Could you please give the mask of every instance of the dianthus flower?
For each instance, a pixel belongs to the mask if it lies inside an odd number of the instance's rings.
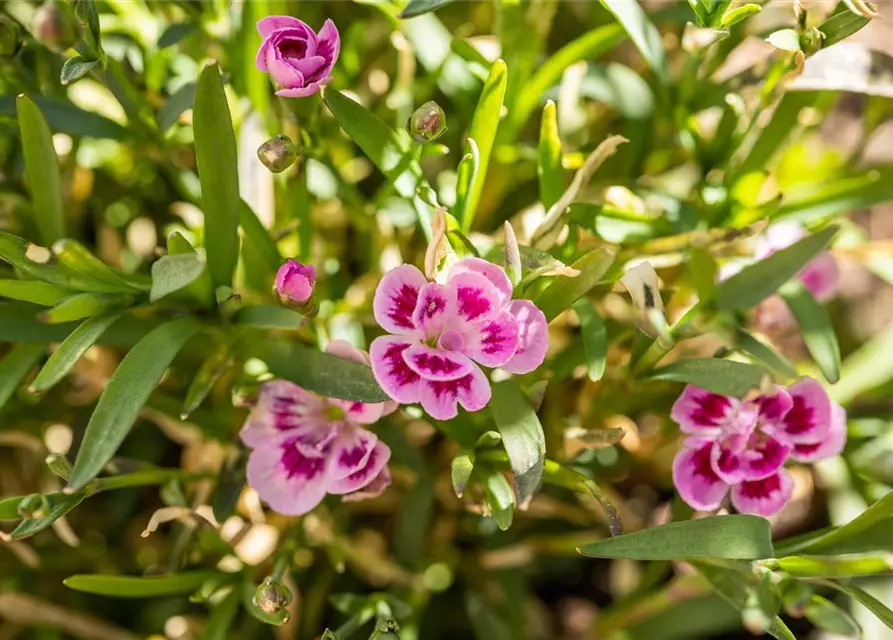
[[[548,347],[548,323],[542,311],[529,300],[512,300],[512,285],[503,269],[480,258],[466,258],[452,266],[445,284],[431,282],[413,265],[401,265],[383,276],[375,294],[372,311],[378,324],[392,335],[378,337],[371,343],[370,352],[373,372],[382,389],[394,400],[403,404],[420,403],[426,412],[436,419],[447,420],[457,415],[459,403],[468,411],[478,411],[488,404],[491,396],[489,380],[479,366],[496,367],[518,374],[534,371],[543,361]]]
[[[810,378],[804,378],[786,389],[778,387],[771,393],[747,401],[712,393],[691,385],[687,386],[672,408],[671,417],[688,437],[673,463],[673,480],[682,499],[693,508],[700,510],[716,510],[730,491],[732,504],[738,512],[767,516],[777,513],[791,497],[793,484],[790,474],[783,466],[787,460],[809,463],[840,454],[846,440],[846,414],[842,407],[830,399],[821,384]]]
[[[394,403],[365,403],[318,396],[288,381],[274,380],[262,385],[259,397],[240,434],[242,441],[253,449],[247,465],[247,482],[275,511],[288,515],[299,515],[309,512],[320,503],[326,494],[342,495],[345,501],[379,496],[391,483],[387,463],[391,454],[390,449],[365,427],[397,408]],[[368,364],[368,356],[343,341],[332,341],[327,351],[342,358]]]

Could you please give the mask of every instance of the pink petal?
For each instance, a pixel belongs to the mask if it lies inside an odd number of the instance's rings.
[[[839,288],[840,272],[836,261],[830,253],[825,252],[814,258],[797,276],[818,302],[826,302],[834,298]]]
[[[376,477],[371,480],[367,485],[359,490],[343,495],[342,502],[353,502],[370,499],[380,496],[391,484],[391,475],[388,466],[384,466]]]
[[[318,55],[314,55],[298,59],[287,59],[286,62],[299,72],[308,84],[315,80],[315,75],[321,75],[319,73],[326,64],[326,59]]]
[[[314,82],[302,87],[288,88],[277,90],[276,95],[280,97],[293,98],[306,97],[318,93],[321,87],[321,83]]]
[[[344,412],[344,421],[353,424],[373,424],[379,420],[384,414],[385,408],[385,403],[369,403],[357,402],[335,399],[330,399],[333,404],[340,407]]]
[[[347,477],[359,471],[365,467],[378,439],[374,433],[360,427],[347,426],[341,430],[339,435],[333,442],[328,455],[328,464],[326,472],[330,480],[339,480]]]
[[[411,265],[403,265],[386,273],[379,283],[374,296],[373,309],[375,320],[385,331],[395,334],[406,334],[416,330],[411,316],[415,310],[420,290],[427,282],[423,274],[415,267]]]
[[[326,406],[322,399],[294,384],[283,380],[274,380],[265,383],[261,386],[257,404],[252,410],[240,434],[242,441],[249,447],[258,446],[269,440],[279,440],[294,430],[317,424]]]
[[[403,359],[410,368],[425,380],[440,381],[456,380],[467,376],[474,366],[471,360],[460,353],[431,348],[425,345],[415,345],[403,351]]]
[[[832,420],[830,432],[815,444],[801,443],[795,445],[791,456],[796,461],[807,463],[812,463],[827,458],[839,455],[845,446],[847,438],[847,432],[846,411],[836,403],[832,403]]]
[[[456,313],[450,327],[461,332],[477,323],[485,321],[495,316],[502,308],[499,291],[482,275],[471,272],[464,272],[451,276],[447,285],[455,291],[456,301]]]
[[[284,515],[301,515],[310,511],[320,503],[326,494],[326,458],[305,457],[295,446],[293,442],[287,440],[277,445],[257,448],[251,453],[247,465],[247,482],[271,508]]]
[[[457,274],[472,272],[484,276],[494,287],[499,294],[500,306],[504,307],[511,301],[513,289],[509,279],[503,268],[480,258],[470,257],[462,260],[454,265],[450,271],[450,280]]]
[[[810,378],[804,378],[787,389],[792,398],[792,407],[779,422],[766,424],[762,429],[787,444],[813,443],[823,439],[831,429],[831,401],[821,384]]]
[[[497,367],[505,365],[511,359],[519,347],[521,328],[519,322],[508,311],[503,311],[493,319],[474,327],[465,334],[465,345],[463,352],[472,359],[487,367]]]
[[[457,380],[445,381],[438,381],[422,380],[421,385],[421,404],[425,411],[434,418],[440,420],[447,420],[453,418],[458,414],[457,403],[461,404],[469,412],[478,411],[487,405],[491,396],[489,381],[480,368],[472,364],[470,373],[466,376]]]
[[[674,483],[681,498],[694,509],[707,511],[717,509],[721,504],[728,491],[728,485],[719,478],[715,472],[711,462],[713,444],[709,443],[699,449],[683,449],[677,455],[673,464],[673,477]]]
[[[724,431],[738,433],[748,433],[756,423],[757,414],[754,409],[745,410],[736,399],[716,394],[688,384],[671,409],[671,419],[679,424],[684,433],[705,437],[719,437]]]
[[[303,88],[305,83],[304,76],[291,65],[283,60],[268,55],[267,59],[267,63],[270,75],[277,84],[285,90],[290,90]]]
[[[257,22],[256,28],[261,37],[266,38],[270,36],[274,31],[281,29],[303,29],[305,33],[312,33],[312,29],[304,22],[292,16],[267,16]]]
[[[354,473],[342,478],[337,478],[329,476],[327,489],[329,493],[336,495],[343,495],[358,491],[370,485],[379,475],[385,467],[391,455],[391,451],[387,445],[378,440],[364,462]]]
[[[318,34],[318,45],[316,50],[316,54],[324,57],[327,61],[322,74],[328,76],[339,58],[341,45],[340,36],[336,27],[331,19],[327,19]]]
[[[339,358],[355,362],[360,364],[369,365],[370,361],[369,357],[367,353],[353,346],[352,344],[345,340],[337,339],[339,340],[333,340],[327,345],[326,352]]]
[[[760,480],[746,481],[733,487],[731,493],[731,501],[736,510],[741,513],[768,517],[778,512],[790,500],[793,490],[793,480],[787,470],[782,468],[774,474]]]
[[[760,420],[766,423],[775,423],[780,422],[793,406],[793,400],[788,391],[780,387],[776,387],[773,394],[762,395],[757,399],[756,403],[758,407]]]
[[[773,474],[784,465],[791,453],[791,448],[772,437],[761,432],[756,432],[751,437],[744,455],[744,479],[750,481],[763,479]]]
[[[516,374],[528,373],[539,367],[545,359],[549,344],[548,322],[544,314],[533,302],[526,300],[516,300],[509,303],[508,312],[517,320],[519,327],[518,346],[512,358],[501,367],[506,371]]]
[[[420,401],[420,376],[407,365],[403,357],[403,352],[415,344],[415,342],[396,336],[382,336],[375,339],[370,346],[371,363],[374,376],[381,387],[392,399],[401,404],[411,404]]]
[[[415,308],[412,314],[412,321],[416,329],[422,332],[423,336],[427,338],[439,336],[449,321],[455,317],[457,310],[456,292],[453,288],[435,283],[427,283],[420,289]]]
[[[739,483],[744,479],[746,471],[745,467],[746,463],[744,455],[748,438],[746,435],[736,434],[715,443],[711,450],[711,466],[717,477],[725,483],[731,485]]]
[[[267,61],[269,56],[276,56],[272,50],[272,43],[268,40],[264,40],[258,50],[255,60],[255,64],[257,69],[262,72],[268,72],[269,69]]]

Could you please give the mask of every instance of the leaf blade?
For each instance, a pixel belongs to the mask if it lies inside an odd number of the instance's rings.
[[[555,319],[558,315],[600,282],[614,262],[616,252],[607,248],[589,252],[570,266],[580,271],[579,275],[572,277],[560,275],[553,282],[537,296],[535,303],[543,312],[549,322]]]
[[[56,350],[48,359],[29,388],[34,392],[41,393],[47,391],[58,383],[67,375],[89,348],[93,346],[106,330],[116,321],[120,318],[121,314],[116,313],[92,317],[85,321],[69,334]]]
[[[660,81],[665,84],[669,82],[670,76],[667,64],[666,54],[660,34],[638,2],[630,2],[626,0],[602,0],[602,4],[610,11],[627,32],[635,45]]]
[[[839,345],[829,316],[823,305],[819,304],[803,284],[796,280],[792,280],[782,287],[779,292],[799,325],[803,339],[811,356],[819,367],[828,382],[834,384],[840,379],[841,358]]]
[[[587,363],[588,376],[591,381],[596,382],[602,378],[606,369],[607,351],[607,333],[604,321],[594,307],[591,301],[582,298],[573,303],[573,308],[577,315],[579,321]]]
[[[195,571],[167,575],[142,577],[98,574],[75,574],[63,580],[63,584],[73,590],[99,595],[123,598],[137,598],[171,596],[192,593],[209,580],[222,575],[216,572],[204,571]]]
[[[524,509],[539,488],[543,477],[545,462],[545,436],[539,420],[529,401],[515,381],[505,380],[492,385],[492,394],[490,409],[509,459],[514,478],[519,508]]]
[[[34,214],[42,242],[48,245],[65,235],[63,196],[59,162],[53,145],[52,134],[42,112],[35,102],[25,95],[20,95],[16,101],[19,125],[25,162],[25,168],[34,207]]]
[[[722,395],[742,397],[750,390],[759,387],[765,372],[760,366],[715,358],[693,358],[677,361],[654,370],[646,377],[653,379],[686,383]]]

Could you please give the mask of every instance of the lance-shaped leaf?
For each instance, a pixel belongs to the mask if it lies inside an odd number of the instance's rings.
[[[539,196],[544,208],[548,209],[556,203],[564,191],[564,170],[562,164],[562,146],[559,134],[557,118],[557,109],[555,103],[549,100],[543,110],[541,122],[538,155]]]
[[[53,144],[51,131],[39,107],[28,96],[20,95],[17,100],[18,119],[29,189],[32,195],[34,217],[37,224],[42,242],[48,245],[54,242],[65,234],[63,199],[59,162]]]
[[[614,262],[615,252],[608,248],[602,248],[588,253],[573,263],[572,268],[579,271],[578,275],[571,277],[562,275],[555,278],[553,282],[537,296],[535,303],[543,312],[550,322],[595,286],[603,279]]]
[[[529,401],[515,381],[506,380],[493,384],[490,409],[502,439],[513,472],[518,505],[521,510],[526,509],[541,484],[545,460],[545,436],[541,425]]]
[[[188,390],[180,416],[181,420],[186,420],[193,411],[198,408],[210,392],[214,385],[233,364],[230,343],[216,345],[210,356],[206,358],[193,379]]]
[[[200,324],[192,318],[180,318],[163,324],[144,337],[122,360],[102,394],[87,427],[75,463],[70,487],[75,490],[84,486],[97,475],[114,454],[132,427],[146,401],[155,388],[167,368],[188,340],[200,330]]]
[[[14,346],[0,359],[0,410],[5,405],[23,379],[36,364],[43,355],[46,349],[45,345],[21,343]]]
[[[231,286],[239,252],[239,241],[238,234],[240,198],[239,192],[236,145],[232,122],[219,66],[212,62],[201,71],[196,91],[193,117],[196,157],[202,194],[202,204],[205,217],[205,243],[209,271],[216,286]]]
[[[463,495],[468,482],[474,469],[474,464],[475,456],[473,451],[466,451],[461,452],[452,460],[451,467],[451,480],[454,491],[457,497],[461,498]]]
[[[591,381],[595,382],[601,379],[605,372],[607,355],[607,333],[604,321],[594,307],[592,301],[581,298],[574,303],[573,307],[579,320],[587,366],[588,376]]]
[[[151,269],[152,277],[152,286],[149,300],[153,302],[184,288],[195,282],[202,275],[206,268],[205,260],[198,254],[193,252],[176,255],[167,255],[163,256],[153,264]]]
[[[99,595],[121,598],[141,598],[180,595],[194,592],[206,582],[220,576],[218,572],[202,571],[187,572],[164,575],[139,577],[133,576],[90,574],[73,575],[63,580],[63,584],[73,590]]]
[[[510,483],[500,471],[490,470],[485,475],[482,481],[486,503],[500,530],[507,530],[512,524],[514,512],[514,498]]]
[[[839,344],[828,314],[824,307],[816,301],[809,291],[800,281],[795,279],[782,286],[779,292],[799,325],[803,339],[810,354],[828,381],[833,384],[839,380],[841,361]]]
[[[893,611],[882,602],[863,589],[853,584],[831,580],[822,582],[844,593],[845,593],[853,598],[877,617],[884,625],[893,631]]]
[[[0,280],[0,297],[23,301],[45,306],[52,306],[77,292],[74,290],[44,282],[29,280]]]
[[[652,379],[667,380],[689,384],[722,395],[741,397],[753,388],[759,388],[766,371],[760,366],[715,358],[693,358],[678,361],[654,370],[647,376]]]
[[[639,2],[630,2],[626,0],[602,0],[602,2],[626,30],[631,39],[659,80],[664,83],[668,83],[670,79],[665,50],[659,31],[649,19]]]
[[[66,323],[98,315],[117,309],[121,309],[130,305],[134,300],[132,296],[125,294],[99,293],[80,293],[65,299],[53,307],[39,313],[38,318],[43,322],[54,324]]]
[[[86,279],[102,287],[101,291],[128,293],[149,291],[149,283],[144,277],[115,272],[94,255],[85,247],[77,241],[69,239],[62,239],[53,244],[52,251],[59,263],[74,272],[78,273]]]
[[[410,18],[434,11],[454,1],[455,0],[410,0],[401,12],[399,17],[405,19]]]
[[[67,375],[89,348],[93,346],[106,330],[121,317],[119,313],[113,313],[94,317],[85,321],[69,334],[47,361],[35,379],[30,388],[33,392],[42,393],[53,387]]]

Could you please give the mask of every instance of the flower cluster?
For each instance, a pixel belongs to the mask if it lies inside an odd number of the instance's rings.
[[[264,39],[256,57],[256,66],[260,71],[268,73],[281,88],[277,92],[278,96],[294,98],[313,95],[332,80],[331,73],[340,53],[340,36],[332,20],[326,20],[318,34],[301,20],[290,16],[269,16],[257,22],[257,30]]]
[[[466,258],[452,266],[445,284],[427,281],[424,275],[412,265],[403,265],[387,273],[376,290],[373,305],[375,320],[390,334],[374,339],[370,349],[373,372],[382,389],[394,400],[403,404],[420,403],[427,413],[437,419],[446,420],[457,416],[457,403],[469,411],[481,410],[489,402],[491,394],[488,378],[478,365],[501,368],[512,373],[528,373],[543,363],[548,346],[548,323],[543,313],[529,300],[512,300],[512,284],[503,269],[480,258]]]
[[[275,510],[285,515],[299,515],[307,513],[320,503],[326,494],[342,495],[345,501],[379,496],[390,484],[390,473],[387,466],[391,453],[389,447],[363,426],[371,424],[397,408],[394,403],[364,403],[317,396],[290,382],[275,379],[262,385],[258,401],[240,433],[242,441],[253,449],[247,465],[248,484]],[[344,341],[332,341],[327,352],[368,365],[368,356]]]
[[[788,388],[776,387],[772,393],[745,400],[719,395],[688,385],[673,407],[670,415],[688,437],[673,463],[674,483],[682,499],[697,510],[716,510],[731,490],[731,503],[739,512],[768,516],[778,512],[791,497],[793,486],[792,478],[783,466],[787,460],[809,463],[840,454],[846,441],[846,415],[844,409],[830,399],[821,384],[810,378],[803,378]]]

